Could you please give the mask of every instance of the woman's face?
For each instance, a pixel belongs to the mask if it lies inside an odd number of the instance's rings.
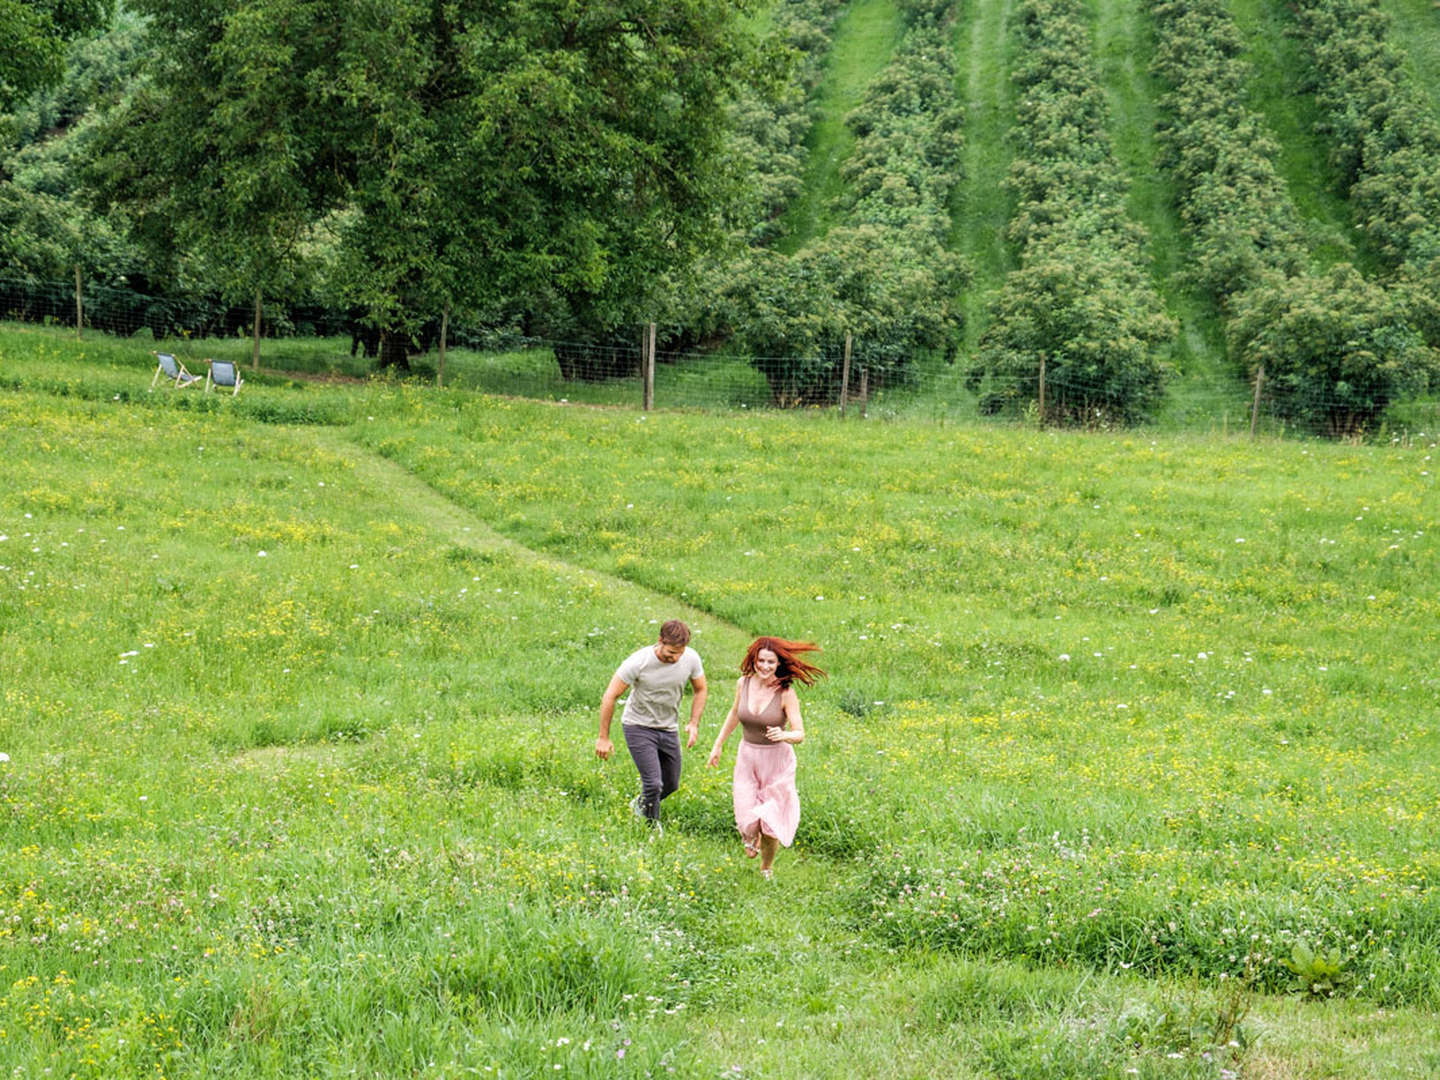
[[[778,658],[772,650],[762,649],[756,654],[755,667],[757,675],[764,681],[768,681],[773,678],[778,667]]]

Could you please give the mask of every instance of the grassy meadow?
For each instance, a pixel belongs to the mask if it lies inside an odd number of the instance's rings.
[[[1194,1078],[1428,1077],[1440,1073],[1440,862],[1432,838],[1440,812],[1436,432],[1368,445],[1158,433],[1086,434],[812,414],[663,412],[532,401],[409,384],[260,375],[234,399],[147,387],[147,346],[1,327],[0,339],[0,1073],[17,1076],[1165,1077]],[[759,632],[819,640],[830,679],[802,695],[801,832],[765,884],[732,835],[727,771],[703,768],[745,644]],[[690,620],[713,688],[700,743],[654,837],[628,816],[633,767],[592,756],[598,698],[619,660],[675,614]]]

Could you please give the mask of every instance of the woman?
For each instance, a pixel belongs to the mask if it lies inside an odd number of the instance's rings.
[[[751,644],[740,666],[742,677],[737,682],[735,699],[709,756],[708,766],[718,766],[725,741],[738,725],[743,730],[734,770],[733,797],[735,820],[748,858],[761,857],[761,874],[770,880],[774,859],[780,845],[791,846],[799,820],[799,802],[795,784],[796,759],[793,747],[803,742],[805,736],[794,681],[810,686],[825,672],[801,659],[799,654],[819,650],[815,644],[761,636]]]

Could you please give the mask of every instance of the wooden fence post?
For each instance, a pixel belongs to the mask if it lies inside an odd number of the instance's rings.
[[[1040,356],[1038,395],[1039,426],[1044,427],[1046,419],[1046,357],[1043,351]]]
[[[442,314],[442,324],[440,332],[437,379],[437,387],[443,388],[446,357],[448,326],[448,320],[451,307],[447,301]]]
[[[252,361],[252,370],[259,371],[260,341],[262,310],[262,294],[258,287],[255,296],[253,332]]]
[[[1258,419],[1264,376],[1263,364],[1258,367],[1256,375],[1250,432],[1251,441],[1255,440],[1257,429]]]
[[[654,400],[654,378],[656,339],[656,324],[652,322],[648,325],[642,352],[643,399],[642,406],[644,411],[649,411],[653,408]]]
[[[845,338],[842,369],[842,378],[839,407],[841,416],[845,416],[849,387],[852,352],[852,333],[847,331]]]
[[[868,366],[862,366],[860,374],[860,399],[861,417],[866,419],[868,411]]]
[[[77,341],[83,338],[83,309],[82,286],[82,274],[80,264],[75,265],[75,296]]]

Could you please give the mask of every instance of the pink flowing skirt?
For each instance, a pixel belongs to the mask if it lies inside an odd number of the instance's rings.
[[[733,778],[733,802],[736,825],[743,838],[754,840],[762,833],[776,838],[784,846],[791,846],[798,825],[800,808],[796,786],[796,755],[790,743],[760,745],[743,741],[739,744]]]

